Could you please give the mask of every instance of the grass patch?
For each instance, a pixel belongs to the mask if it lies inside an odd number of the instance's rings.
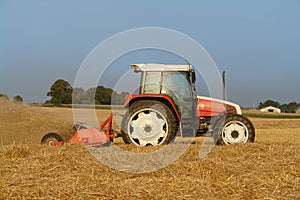
[[[242,114],[247,117],[262,118],[281,119],[300,119],[300,115],[292,114],[274,114],[258,113],[249,113],[246,112]]]
[[[87,109],[98,109],[111,110],[112,108],[117,109],[122,109],[124,108],[123,105],[99,105],[83,104],[76,104],[75,103],[74,108],[72,104],[66,104],[56,105],[58,106],[51,104],[44,104],[41,106],[46,107],[53,107],[70,108]]]

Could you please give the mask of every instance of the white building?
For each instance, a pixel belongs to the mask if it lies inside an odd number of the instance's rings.
[[[300,114],[300,107],[298,107],[295,112],[296,114]]]
[[[269,106],[264,108],[263,108],[259,111],[264,112],[268,112],[277,113],[281,113],[281,109],[271,106]]]

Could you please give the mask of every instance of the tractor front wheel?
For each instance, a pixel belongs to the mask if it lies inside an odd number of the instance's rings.
[[[150,145],[155,146],[163,144],[167,144],[171,142],[175,136],[178,129],[178,123],[173,112],[168,106],[161,102],[156,100],[143,100],[132,103],[129,108],[129,109],[124,116],[121,127],[122,127],[122,135],[123,141],[127,144],[133,143],[138,146],[146,146]]]
[[[253,125],[249,119],[241,115],[235,114],[229,114],[222,118],[220,118],[213,128],[214,130],[214,139],[216,144],[219,145],[227,145],[237,143],[239,143],[254,142],[255,134],[255,130]]]

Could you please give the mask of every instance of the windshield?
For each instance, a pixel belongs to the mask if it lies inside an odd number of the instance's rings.
[[[160,94],[161,86],[160,88],[161,78],[161,72],[145,72],[145,78],[144,83],[142,87],[144,87],[143,90],[143,94]]]
[[[188,76],[186,72],[163,72],[162,81],[162,88],[161,92],[162,94],[166,94],[172,97],[174,94],[177,98],[180,97],[188,97],[191,95],[190,84],[188,80]]]
[[[143,80],[141,88],[142,89],[141,94],[162,94],[170,96],[176,106],[182,117],[189,117],[193,115],[193,104],[195,96],[194,92],[194,88],[190,81],[190,77],[189,73],[185,72],[165,71],[167,72],[144,72]]]

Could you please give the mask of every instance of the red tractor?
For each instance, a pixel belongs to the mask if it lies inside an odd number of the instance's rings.
[[[154,64],[132,64],[131,67],[134,72],[141,72],[141,82],[139,90],[139,94],[131,94],[124,104],[128,109],[123,118],[121,125],[122,135],[123,141],[127,144],[133,143],[138,146],[144,146],[151,145],[153,146],[170,143],[178,133],[183,137],[189,137],[204,134],[210,134],[214,139],[216,144],[230,144],[237,143],[254,142],[255,134],[255,130],[253,125],[250,120],[243,116],[239,105],[223,100],[215,99],[201,96],[197,96],[195,85],[196,78],[195,73],[191,65],[176,65]]]
[[[214,139],[216,144],[230,144],[237,143],[254,142],[255,134],[254,127],[249,119],[243,116],[240,107],[236,104],[221,100],[201,96],[197,96],[195,85],[196,78],[195,73],[191,65],[175,65],[153,64],[131,64],[133,72],[142,72],[139,94],[131,94],[124,104],[128,109],[123,118],[121,124],[121,128],[123,141],[127,144],[133,143],[138,146],[156,145],[167,144],[174,140],[175,136],[179,134],[183,137],[192,137],[203,134],[210,134]],[[69,143],[81,143],[97,147],[104,146],[108,146],[113,140],[115,135],[112,131],[112,125],[113,115],[111,114],[97,129],[87,127],[81,124],[76,124],[76,133],[69,141]],[[56,133],[48,133],[42,138],[41,143],[51,146],[59,146],[64,144],[62,137]]]

